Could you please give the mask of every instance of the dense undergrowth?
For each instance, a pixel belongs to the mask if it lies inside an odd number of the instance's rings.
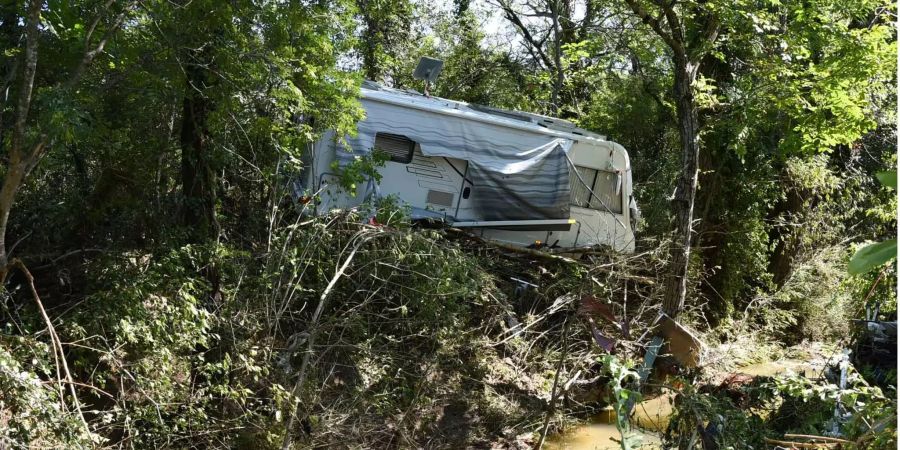
[[[297,448],[320,447],[393,448],[529,447],[537,441],[546,418],[551,433],[616,401],[610,370],[642,353],[640,337],[656,313],[664,264],[660,250],[627,256],[610,254],[588,256],[579,261],[505,252],[473,238],[446,231],[410,227],[396,211],[380,211],[389,225],[369,225],[350,212],[316,219],[299,216],[274,230],[265,246],[248,250],[215,243],[106,254],[83,262],[83,297],[75,304],[51,304],[50,314],[72,372],[79,406],[65,384],[44,325],[28,293],[26,278],[15,278],[2,304],[7,327],[0,341],[0,418],[3,441],[13,446],[160,448],[280,448],[290,422],[290,444]],[[742,387],[739,403],[731,391],[699,391],[703,377],[686,373],[665,383],[683,387],[668,435],[675,446],[694,440],[697,422],[719,426],[718,439],[752,448],[764,438],[788,431],[821,432],[828,426],[835,397],[861,407],[847,422],[863,436],[895,403],[893,390],[883,393],[856,375],[849,389],[838,393],[832,383],[782,379]],[[736,339],[727,332],[745,332],[754,336],[744,344],[773,339],[804,323],[757,308],[740,322],[705,335],[708,341]],[[616,359],[595,346],[581,299],[592,295],[628,326],[628,334],[598,317],[599,332],[615,341]],[[815,264],[796,273],[800,290],[790,282],[768,302],[795,302],[811,289],[829,289],[831,277]],[[39,271],[38,282],[48,283],[50,273],[61,276],[79,268],[70,264]],[[810,310],[832,304],[824,299],[802,309],[778,308],[809,319]],[[702,310],[689,308],[684,319],[703,328]],[[820,338],[845,331],[820,321]],[[868,439],[894,440],[895,425]],[[46,301],[56,293],[41,289]]]
[[[37,318],[22,279],[3,301],[8,327],[2,338],[3,390],[0,400],[3,439],[13,445],[80,446],[102,445],[136,447],[279,447],[290,415],[296,414],[292,431],[295,446],[406,447],[455,447],[532,442],[548,408],[558,367],[567,386],[556,386],[559,404],[551,431],[574,412],[584,414],[599,406],[591,383],[604,369],[596,363],[585,322],[575,315],[582,293],[609,300],[621,295],[637,259],[609,256],[595,266],[502,253],[470,238],[448,238],[442,231],[366,225],[352,214],[315,219],[302,219],[275,231],[265,248],[253,251],[235,249],[221,243],[106,255],[91,259],[83,269],[86,295],[77,305],[58,305],[50,311],[74,376],[81,411],[91,433],[86,433],[72,397],[58,386],[54,353],[48,349],[44,324]],[[642,263],[628,297],[633,332],[640,332],[649,299],[656,294],[655,274],[663,266]],[[54,267],[57,274],[75,268]]]
[[[684,169],[671,48],[628,5],[628,1],[557,1],[446,2],[322,0],[314,2],[29,0],[0,2],[1,78],[0,157],[0,274],[12,267],[0,293],[0,448],[407,448],[524,447],[594,412],[632,388],[609,380],[631,380],[647,339],[646,326],[657,315],[673,225],[672,192]],[[801,2],[670,2],[691,31],[718,29],[696,68],[695,95],[700,161],[687,301],[678,319],[699,333],[712,353],[699,374],[661,365],[657,383],[681,391],[668,440],[673,447],[751,446],[789,432],[825,433],[837,397],[851,401],[840,426],[845,436],[879,449],[896,444],[896,423],[880,418],[896,410],[896,371],[875,365],[880,354],[856,364],[848,392],[835,392],[835,376],[766,380],[735,390],[715,378],[751,362],[775,359],[789,346],[831,345],[859,350],[868,330],[853,320],[896,321],[896,268],[891,264],[861,275],[848,275],[847,260],[858,245],[897,238],[897,193],[877,183],[875,174],[896,166],[896,6],[885,2],[812,0]],[[395,203],[374,211],[305,218],[286,190],[309,162],[311,145],[332,132],[337,140],[352,133],[363,112],[357,99],[362,78],[420,92],[424,85],[410,74],[425,54],[446,61],[434,96],[561,117],[620,144],[629,151],[636,201],[643,212],[636,255],[590,254],[578,262],[501,250],[450,230],[411,228]],[[593,317],[616,355],[600,351],[582,304],[585,297],[628,326]],[[343,180],[359,184],[378,167],[362,158],[361,170],[343,170]],[[505,34],[486,30],[493,13],[512,28]],[[25,262],[5,268],[7,255]],[[666,3],[637,1],[653,9]]]

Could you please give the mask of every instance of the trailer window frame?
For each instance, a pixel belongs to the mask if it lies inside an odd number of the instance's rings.
[[[386,132],[377,132],[375,137],[374,146],[375,150],[385,153],[390,157],[389,161],[404,164],[408,164],[412,162],[414,153],[417,146],[417,142],[403,135]],[[408,145],[408,150],[401,147],[405,145]],[[378,144],[381,140],[381,145]]]
[[[578,171],[578,175],[572,174],[570,186],[570,205],[620,215],[624,215],[624,186],[619,186],[619,192],[615,193],[615,187],[609,188],[610,175],[617,182],[621,182],[618,172],[575,165],[575,169]],[[591,187],[589,189],[581,183],[581,179]],[[612,198],[617,200],[611,203]],[[592,190],[595,195],[590,195]],[[604,201],[605,207],[600,201]]]

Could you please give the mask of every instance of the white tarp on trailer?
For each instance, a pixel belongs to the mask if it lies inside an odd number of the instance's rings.
[[[342,166],[353,160],[356,155],[369,155],[374,147],[377,132],[402,135],[416,142],[424,156],[454,158],[469,162],[467,177],[472,183],[472,203],[484,220],[513,220],[564,219],[569,217],[569,166],[566,154],[574,144],[572,140],[469,119],[464,112],[449,115],[367,99],[361,99],[367,117],[358,123],[358,135],[346,138],[353,151],[337,151],[338,160]]]

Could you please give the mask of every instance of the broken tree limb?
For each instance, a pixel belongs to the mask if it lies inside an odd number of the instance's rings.
[[[30,291],[38,309],[47,327],[55,354],[58,353],[58,361],[62,368],[75,408],[88,436],[92,434],[82,411],[81,405],[74,387],[77,384],[72,376],[67,363],[61,341],[58,336],[52,323],[45,309],[34,284],[34,277],[20,259],[16,258],[9,265],[21,271],[27,280]],[[61,385],[63,380],[58,380]]]
[[[572,264],[576,264],[579,262],[571,258],[542,251],[513,245],[491,240],[482,240],[485,244],[516,253],[535,257],[547,260],[562,262]]]
[[[852,442],[848,440],[843,439],[834,437],[820,436],[800,434],[786,434],[783,436],[787,439],[804,439],[816,441],[821,441],[827,443],[832,443],[851,444]]]
[[[809,443],[786,441],[767,438],[764,441],[768,444],[795,449],[828,449],[835,448],[839,443]]]
[[[561,390],[558,389],[559,379],[565,359],[568,353],[568,336],[569,320],[565,320],[563,326],[563,348],[557,365],[552,387],[548,410],[545,416],[539,439],[534,448],[536,450],[541,450],[545,440],[549,428],[550,420],[555,410],[556,402]]]
[[[318,330],[318,323],[329,295],[339,279],[343,276],[359,249],[368,241],[376,237],[388,235],[384,232],[365,237],[365,230],[359,232],[354,240],[357,241],[353,248],[321,294],[319,302],[310,322],[306,350],[303,357],[298,378],[291,391],[291,398],[295,401],[291,405],[286,424],[285,434],[282,445],[282,450],[289,450],[292,444],[292,427],[297,415],[297,406],[296,402],[298,393],[305,382],[313,351]]]
[[[471,234],[464,230],[452,227],[447,227],[444,230],[454,234],[467,237],[487,246],[492,246],[504,250],[519,254],[531,256],[542,259],[552,261],[563,262],[569,264],[586,264],[584,263],[561,254],[604,255],[609,254],[605,252],[599,252],[592,249],[552,249],[542,250],[532,249],[482,238]],[[650,278],[638,275],[623,273],[619,273],[617,276],[624,279],[651,286],[655,285],[656,281]],[[610,272],[612,267],[602,266],[593,266],[592,269],[601,272]]]

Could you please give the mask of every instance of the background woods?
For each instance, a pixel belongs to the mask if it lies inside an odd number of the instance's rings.
[[[896,167],[896,7],[883,1],[458,0],[441,4],[402,0],[322,0],[317,2],[120,0],[2,0],[0,4],[0,140],[2,144],[0,214],[0,446],[159,448],[323,446],[400,447],[531,447],[545,423],[555,429],[600,407],[607,379],[629,368],[598,357],[590,324],[576,311],[583,294],[602,300],[639,335],[660,306],[697,330],[711,346],[735,344],[768,349],[813,342],[848,344],[855,334],[852,321],[876,310],[875,319],[896,320],[896,268],[891,264],[860,275],[846,273],[847,261],[862,243],[896,238],[896,192],[876,181],[875,174]],[[562,117],[628,148],[642,217],[636,255],[593,255],[576,264],[511,255],[451,232],[410,227],[399,204],[378,203],[386,227],[372,227],[349,211],[314,219],[291,198],[291,182],[303,169],[311,145],[327,131],[351,134],[362,114],[356,95],[364,78],[406,89],[423,89],[410,73],[425,54],[446,61],[432,95]],[[859,419],[877,425],[876,410],[895,409],[896,373],[862,370],[857,395],[873,405]],[[785,429],[821,431],[821,424],[771,421],[755,427],[746,411],[731,423],[762,431],[755,442]],[[724,415],[685,390],[684,411]],[[785,383],[773,391],[798,405],[806,387]],[[616,356],[639,355],[639,346],[622,340]],[[538,289],[518,290],[512,278],[529,279]],[[873,429],[859,425],[860,440]]]

